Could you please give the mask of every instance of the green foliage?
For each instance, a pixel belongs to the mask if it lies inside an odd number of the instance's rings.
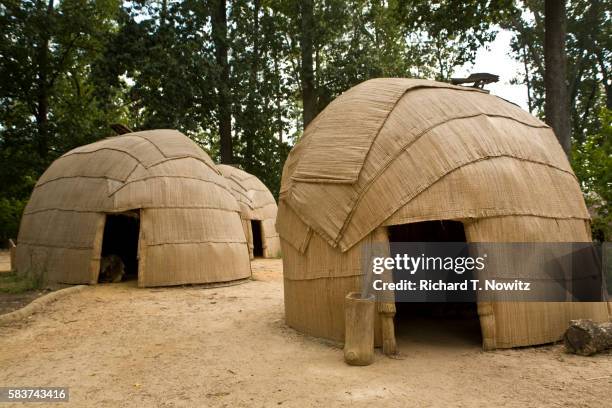
[[[214,111],[214,83],[213,50],[210,44],[210,34],[201,28],[208,23],[208,11],[201,2],[135,2],[124,5],[118,19],[119,30],[109,35],[103,56],[94,62],[93,75],[97,85],[97,94],[107,107],[124,108],[128,126],[135,129],[173,128],[190,135],[199,136],[212,126]]]
[[[576,0],[568,3],[566,52],[567,56],[567,80],[570,104],[572,127],[572,139],[581,144],[585,136],[598,131],[600,125],[598,113],[603,107],[612,108],[612,90],[610,80],[610,51],[612,44],[612,21],[607,15],[605,4],[600,0]],[[512,14],[503,20],[503,26],[515,32],[515,37],[511,45],[516,59],[524,65],[525,72],[522,78],[515,78],[515,82],[527,85],[529,96],[529,109],[534,114],[543,118],[545,89],[544,82],[544,0],[539,0],[523,1],[521,12]]]
[[[109,133],[108,124],[121,116],[116,110],[100,107],[95,97],[95,87],[90,78],[91,65],[104,47],[106,35],[115,28],[114,18],[119,10],[119,0],[104,0],[93,2],[83,0],[45,1],[24,1],[8,0],[0,4],[0,107],[0,240],[15,236],[23,206],[36,180],[53,159],[73,147],[99,139]]]
[[[600,115],[601,130],[597,133],[585,137],[583,143],[574,145],[572,156],[572,165],[585,193],[585,199],[593,220],[592,228],[594,238],[600,241],[612,241],[612,110],[603,108]]]
[[[487,43],[495,39],[496,31],[492,28],[497,24],[506,21],[518,13],[513,0],[493,0],[447,1],[399,0],[398,13],[407,26],[404,35],[409,35],[413,37],[413,42],[419,44],[416,56],[421,61],[420,66],[432,67],[437,80],[448,80],[455,67],[474,60],[477,50]],[[426,71],[423,75],[428,77],[430,73]]]
[[[578,177],[593,218],[593,237],[598,240],[611,239],[610,198],[612,170],[610,166],[610,111],[612,103],[612,91],[610,57],[612,24],[602,0],[576,0],[568,3],[566,52],[567,56],[567,77],[572,129],[572,165]],[[505,27],[515,32],[515,37],[511,45],[516,59],[525,67],[524,76],[515,79],[515,83],[524,83],[528,89],[530,111],[543,119],[545,87],[543,79],[544,75],[544,0],[523,1],[521,13],[511,15],[504,22]]]
[[[0,197],[0,247],[6,247],[9,238],[16,239],[19,227],[20,219],[26,204],[26,199],[17,199]]]
[[[219,89],[229,90],[235,163],[261,179],[277,196],[284,162],[293,143],[302,135],[302,67],[300,46],[303,8],[299,0],[226,0],[229,80],[221,83],[222,71],[216,60],[211,21],[216,1],[174,0],[62,0],[7,0],[0,3],[0,215],[0,240],[15,236],[24,203],[39,176],[55,158],[74,147],[110,135],[109,123],[122,123],[135,130],[158,128],[176,128],[191,137],[215,159],[219,159]],[[456,67],[473,60],[478,49],[494,38],[499,24],[515,31],[514,54],[529,70],[529,81],[532,111],[539,113],[543,96],[541,56],[543,39],[542,0],[530,1],[520,10],[512,0],[472,0],[459,2],[447,0],[314,0],[313,5],[312,43],[316,111],[320,111],[342,92],[360,82],[375,77],[416,77],[446,80]],[[607,102],[609,79],[609,19],[603,19],[602,2],[581,0],[571,4],[568,31],[569,75],[572,91],[576,146],[574,163],[586,190],[608,198],[600,182],[610,175],[601,171],[601,149],[608,146],[598,137],[606,132],[596,114]]]

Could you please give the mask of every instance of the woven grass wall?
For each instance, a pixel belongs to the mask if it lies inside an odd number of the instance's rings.
[[[227,165],[217,165],[218,168],[228,181],[229,186],[232,193],[240,205],[241,211],[241,217],[243,221],[243,228],[248,240],[251,257],[253,257],[253,232],[250,220],[256,220],[261,221],[261,235],[263,247],[263,258],[275,258],[280,257],[281,250],[280,245],[280,240],[275,226],[277,214],[277,203],[272,194],[262,181],[253,175],[233,166]]]
[[[50,282],[75,283],[97,283],[105,219],[106,215],[139,209],[140,219],[138,286],[152,286],[233,281],[251,276],[248,249],[240,218],[240,209],[226,181],[207,154],[187,137],[174,130],[152,130],[113,137],[72,150],[56,160],[40,178],[25,209],[18,238],[17,265],[19,272],[43,274]]]
[[[376,229],[384,226],[431,220],[457,220],[463,222],[469,242],[522,242],[590,241],[588,213],[576,178],[567,159],[550,128],[515,105],[478,90],[429,81],[401,79],[377,79],[365,82],[349,90],[332,102],[309,126],[290,154],[284,167],[277,223],[284,255],[285,309],[288,324],[306,333],[338,340],[344,337],[343,298],[348,291],[359,290],[361,269],[360,246],[368,241]],[[484,344],[486,349],[544,343],[558,340],[569,318],[587,317],[602,321],[608,318],[605,303],[585,304],[495,304],[479,304]]]

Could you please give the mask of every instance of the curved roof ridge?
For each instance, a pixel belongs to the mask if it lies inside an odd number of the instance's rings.
[[[79,155],[94,154],[104,150],[115,151],[119,153],[125,154],[135,160],[142,165],[142,160],[137,157],[130,152],[126,149],[122,149],[115,147],[101,147],[95,150],[81,151],[71,150],[55,160],[59,160],[75,155]],[[84,146],[90,146],[89,144]],[[97,141],[93,144],[98,143]],[[102,140],[107,140],[106,138]]]
[[[532,163],[532,164],[544,166],[552,169],[572,176],[577,181],[575,174],[571,171],[560,168],[552,164],[532,159],[506,154],[500,154],[496,155],[487,155],[465,163],[453,168],[442,174],[433,182],[416,191],[409,199],[405,201],[401,200],[401,205],[398,205],[398,209],[407,204],[452,173],[459,170],[465,166],[472,165],[479,162],[501,158],[509,158],[515,160]],[[337,245],[341,242],[344,237],[344,233],[351,220],[353,217],[358,204],[363,198],[365,194],[358,197],[345,220],[342,228],[333,242]],[[353,246],[356,242],[354,242],[342,248],[343,251],[348,249]]]
[[[385,163],[384,168],[399,156],[403,150],[407,148],[421,137],[437,127],[458,120],[473,118],[481,116],[508,119],[529,127],[536,128],[549,128],[547,124],[537,125],[530,124],[508,115],[492,114],[479,112],[474,114],[454,117],[453,118],[438,122],[430,126],[417,134],[414,139],[411,140],[398,150],[395,155],[386,162]],[[292,174],[291,179],[296,181],[308,183],[319,183],[321,182],[334,184],[337,183],[344,184],[344,181],[336,181],[329,179],[310,179],[312,178],[302,179]],[[367,154],[364,159],[367,160]],[[379,175],[378,173],[375,177]]]
[[[69,179],[83,178],[88,179],[101,179],[110,180],[122,183],[126,182],[123,180],[107,176],[99,176],[77,175],[73,176],[61,176],[46,180],[41,183],[37,183],[33,188],[36,189],[52,182]]]
[[[145,131],[141,132],[135,132],[125,135],[121,135],[123,136],[127,136],[127,135],[136,137],[142,139],[146,141],[154,147],[163,157],[168,158],[168,157],[158,145],[148,138],[141,134],[142,133],[147,132]]]
[[[132,206],[127,206],[123,207],[116,207],[111,210],[104,208],[89,208],[75,207],[71,208],[49,207],[39,208],[32,210],[24,210],[24,215],[29,215],[51,211],[85,213],[89,213],[96,214],[102,211],[106,213],[111,212],[122,212],[136,209]],[[178,206],[174,205],[170,206],[164,206],[149,205],[139,208],[154,209],[208,209],[236,213],[240,211],[236,209],[207,205],[196,206],[190,205]]]
[[[137,182],[145,181],[150,179],[165,178],[172,178],[194,180],[212,184],[222,188],[228,190],[229,187],[213,180],[207,180],[202,178],[180,175],[149,175],[124,182],[121,186],[110,192],[109,191],[108,197],[110,197],[131,184]]]

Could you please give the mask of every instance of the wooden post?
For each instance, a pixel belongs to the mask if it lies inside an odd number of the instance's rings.
[[[395,303],[389,302],[379,302],[378,305],[379,313],[381,320],[381,327],[383,346],[383,353],[388,356],[397,354],[398,352],[394,328],[394,318],[396,311]]]
[[[488,351],[496,349],[496,328],[494,311],[492,302],[478,302],[477,307],[480,322],[483,344],[483,350]]]
[[[377,301],[377,309],[381,323],[381,331],[383,346],[383,353],[388,356],[397,354],[398,353],[394,327],[394,317],[396,313],[395,298],[394,292],[383,293]],[[379,227],[372,233],[372,250],[370,254],[370,258],[376,257],[388,257],[390,253],[387,227]],[[393,282],[393,270],[385,270],[384,273],[376,277],[385,282]]]
[[[589,356],[607,349],[612,348],[612,322],[602,323],[598,324],[589,319],[581,319],[579,320],[572,320],[569,327],[564,335],[564,343],[566,348],[569,352],[585,356]]]
[[[16,245],[12,239],[9,239],[9,245],[10,265],[9,270],[13,272],[16,268]]]
[[[345,335],[344,356],[346,364],[353,365],[364,366],[372,363],[374,358],[374,330],[375,300],[373,294],[366,298],[362,298],[360,292],[350,292],[345,299]]]

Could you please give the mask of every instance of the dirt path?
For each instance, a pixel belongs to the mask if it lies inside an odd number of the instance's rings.
[[[318,407],[341,406],[422,407],[574,407],[595,407],[612,406],[612,353],[586,358],[563,354],[561,346],[553,346],[483,353],[472,339],[441,336],[436,343],[430,339],[440,333],[430,327],[402,338],[403,359],[390,359],[378,354],[373,365],[366,367],[349,367],[342,362],[342,349],[299,334],[283,324],[282,285],[279,260],[255,261],[255,281],[236,286],[210,289],[184,288],[138,289],[133,283],[97,286],[58,301],[45,311],[18,325],[0,328],[0,386],[70,386],[71,407]]]

